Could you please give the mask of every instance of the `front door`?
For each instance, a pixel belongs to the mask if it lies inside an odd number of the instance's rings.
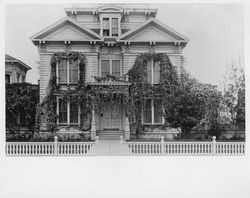
[[[109,130],[107,129],[115,130],[121,130],[121,108],[117,105],[112,105],[105,107],[101,108],[100,114],[101,122],[101,130]]]

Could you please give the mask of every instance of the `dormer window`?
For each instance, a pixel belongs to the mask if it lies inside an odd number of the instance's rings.
[[[101,32],[102,36],[107,37],[118,37],[120,34],[120,15],[112,15],[103,14],[101,18]]]

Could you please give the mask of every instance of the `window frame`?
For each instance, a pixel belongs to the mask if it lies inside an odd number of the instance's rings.
[[[103,58],[101,59],[100,59],[99,74],[100,78],[102,75],[101,76],[102,72],[102,61],[109,61],[109,74],[112,75],[113,75],[112,72],[112,68],[113,64],[112,66],[112,61],[119,61],[120,63],[120,76],[118,76],[118,78],[122,76],[123,75],[122,70],[122,60],[119,58]]]
[[[61,85],[65,84],[69,84],[67,85],[71,84],[73,85],[78,84],[80,77],[80,73],[79,62],[80,64],[79,60],[77,60],[78,70],[77,78],[78,76],[77,82],[70,82],[70,60],[68,59],[66,59],[67,67],[67,82],[59,82],[59,76],[58,61],[56,64],[56,80],[57,84],[63,84]]]
[[[155,85],[159,85],[160,83],[160,64],[159,67],[159,83],[154,83],[154,75],[155,71],[154,66],[156,62],[152,59],[150,60],[151,72],[151,82],[148,82],[148,76],[147,78],[147,82],[150,84]],[[147,69],[147,73],[148,75],[148,71]],[[157,62],[159,62],[158,60]]]
[[[62,98],[58,97],[57,98],[57,114],[58,116],[57,121],[57,125],[62,126],[79,126],[80,124],[80,116],[81,112],[80,111],[80,107],[79,103],[77,103],[78,109],[78,122],[76,123],[70,123],[70,101],[67,101],[67,122],[65,123],[60,123],[59,120],[59,100]]]
[[[10,84],[11,84],[11,74],[9,73],[5,73],[5,84]],[[7,75],[9,79],[9,82],[7,83],[6,78]]]
[[[100,32],[101,36],[105,37],[106,38],[116,38],[120,36],[121,34],[121,15],[119,14],[101,14],[100,18],[101,20],[100,19],[101,29],[100,27],[101,31]],[[105,18],[109,18],[109,36],[104,36],[103,33],[103,19]],[[112,19],[118,19],[118,36],[112,36]]]
[[[145,125],[163,125],[164,123],[164,116],[161,115],[161,123],[155,123],[154,118],[154,107],[155,109],[154,103],[154,99],[149,99],[147,100],[151,100],[151,123],[147,123],[143,121],[145,120],[144,117],[144,108],[146,107],[143,107],[141,115],[142,119],[142,124]],[[160,99],[161,101],[161,108],[163,115],[164,113],[164,111],[162,99]]]

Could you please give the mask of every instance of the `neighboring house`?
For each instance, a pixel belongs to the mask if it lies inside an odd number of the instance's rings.
[[[27,102],[25,105],[24,102],[26,97],[28,98],[27,92],[32,92],[34,98],[39,97],[38,89],[38,85],[33,85],[26,82],[26,74],[31,68],[20,60],[13,57],[9,55],[5,54],[5,68],[6,98],[6,126],[7,140],[11,132],[11,134],[30,131],[27,125],[26,118],[27,112],[23,109],[27,109]],[[35,112],[36,105],[34,105],[33,110]],[[36,101],[28,101],[29,104]],[[26,94],[24,98],[22,94]],[[27,114],[30,115],[30,112]]]
[[[5,54],[5,83],[10,84],[15,83],[19,83],[26,82],[26,77],[27,71],[31,69],[31,68],[20,60],[17,59],[7,54]]]
[[[122,89],[129,89],[130,84],[127,80],[119,81],[106,81],[104,82],[96,81],[96,77],[111,75],[118,77],[124,77],[133,65],[137,56],[143,53],[163,53],[167,54],[172,64],[177,68],[178,74],[183,63],[182,50],[188,42],[187,38],[156,19],[157,9],[141,8],[124,8],[117,6],[103,6],[95,8],[69,8],[65,9],[66,17],[47,27],[31,37],[32,42],[38,47],[40,60],[39,62],[40,76],[40,102],[43,102],[50,91],[48,89],[53,72],[56,76],[56,82],[60,90],[73,90],[81,77],[79,75],[79,62],[68,58],[62,59],[56,63],[56,68],[54,72],[51,68],[52,57],[63,52],[67,53],[76,52],[84,54],[87,60],[86,68],[86,72],[83,78],[88,85],[94,87],[109,87],[116,86]],[[102,106],[92,109],[91,113],[92,119],[90,119],[91,125],[90,129],[83,131],[78,127],[82,119],[79,105],[68,101],[63,101],[58,93],[56,101],[57,125],[56,132],[76,134],[83,133],[93,139],[98,135],[104,138],[116,138],[122,135],[128,140],[135,135],[133,131],[130,131],[129,122],[126,116],[124,108],[118,105]],[[146,107],[142,113],[144,124],[151,125],[161,126],[165,120],[160,115],[161,106],[152,100],[146,101]],[[150,60],[148,67],[148,83],[155,84],[159,83],[160,72],[159,65]],[[150,132],[145,134],[145,136],[151,137],[158,136],[163,133],[176,133],[177,130],[168,131],[154,129]],[[45,111],[45,115],[41,119],[40,132],[49,132]]]

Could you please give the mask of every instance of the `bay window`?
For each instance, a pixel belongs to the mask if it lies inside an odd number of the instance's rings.
[[[163,123],[162,110],[162,100],[158,99],[147,99],[144,106],[142,116],[143,120],[143,124],[161,124]]]
[[[64,59],[57,63],[57,82],[63,84],[68,84],[73,83],[73,84],[78,82],[79,75],[78,60],[73,60],[71,59],[69,60]]]
[[[59,98],[58,97],[57,111],[59,116],[58,121],[59,124],[64,125],[78,125],[79,121],[79,107],[77,103],[72,102],[63,100]]]
[[[118,77],[122,76],[121,75],[121,61],[119,60],[115,60],[109,59],[111,60],[101,60],[101,62],[100,75],[104,77],[108,75],[108,74]]]
[[[156,62],[152,60],[150,61],[148,61],[147,66],[147,82],[151,84],[159,84],[160,82],[160,66],[159,62]]]

